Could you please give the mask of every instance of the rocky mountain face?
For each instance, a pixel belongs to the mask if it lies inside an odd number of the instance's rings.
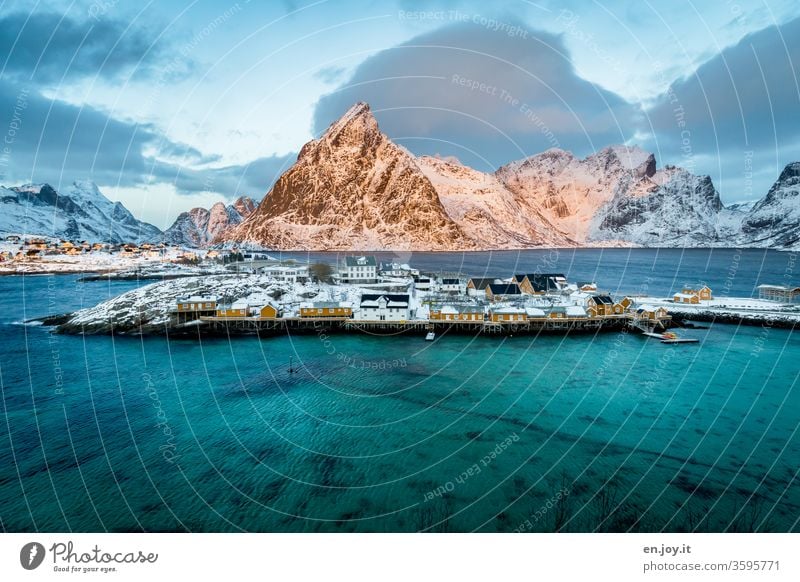
[[[367,103],[358,103],[329,128],[322,137],[308,143],[301,149],[296,163],[279,179],[251,217],[233,231],[232,239],[279,249],[405,249],[446,250],[475,248],[475,244],[446,212],[432,183],[419,167],[414,156],[382,135]]]
[[[172,225],[164,233],[164,241],[172,244],[196,248],[203,248],[217,240],[224,239],[233,227],[240,224],[256,210],[256,203],[248,197],[240,197],[232,204],[227,206],[221,202],[217,202],[209,209],[197,207],[180,214]]]
[[[750,246],[782,248],[800,248],[800,162],[795,162],[786,166],[765,197],[756,203],[743,218],[741,230],[743,244]]]
[[[538,201],[551,224],[578,244],[609,244],[653,246],[704,246],[718,243],[729,234],[731,220],[724,208],[709,176],[696,176],[683,169],[672,166],[658,169],[653,155],[637,147],[611,146],[583,159],[576,158],[571,153],[555,149],[500,168],[496,174],[499,180],[521,197]]]
[[[120,202],[112,202],[101,193],[96,184],[89,181],[74,182],[66,191],[58,192],[48,184],[30,185],[8,188],[0,188],[0,232],[47,236],[70,240],[87,240],[95,242],[140,242],[158,240],[162,233],[156,226],[137,220]]]
[[[764,199],[753,206],[740,204],[725,208],[711,179],[671,165],[658,169],[654,155],[637,147],[611,146],[582,159],[557,148],[501,167],[493,174],[482,173],[452,160],[429,157],[417,158],[382,134],[367,104],[358,103],[328,129],[321,138],[304,145],[295,164],[278,181],[254,213],[239,226],[225,232],[224,237],[284,250],[466,250],[526,248],[542,246],[774,246],[780,248],[800,245],[800,207],[797,203],[800,164],[790,164]]]
[[[416,162],[433,185],[448,215],[479,248],[487,249],[520,248],[543,246],[571,246],[575,243],[563,232],[553,227],[544,213],[538,201],[533,198],[520,195],[509,189],[494,175],[480,172],[462,165],[455,160],[446,160],[430,157],[420,157]]]

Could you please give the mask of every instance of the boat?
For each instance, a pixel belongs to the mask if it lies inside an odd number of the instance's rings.
[[[650,332],[643,332],[643,335],[654,338],[659,339],[661,343],[668,344],[697,343],[700,341],[698,339],[690,338],[680,338],[673,332],[656,333]]]
[[[425,339],[425,341],[433,341],[435,338],[435,333],[434,331],[430,331],[426,334]]]

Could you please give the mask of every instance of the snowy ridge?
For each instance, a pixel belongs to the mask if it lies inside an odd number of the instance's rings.
[[[160,239],[161,231],[153,225],[138,220],[119,202],[112,202],[101,193],[96,184],[89,181],[74,182],[66,191],[60,193],[47,184],[31,185],[9,188],[0,187],[0,232],[29,234],[71,240],[84,240],[113,243],[154,241]]]
[[[181,246],[187,246],[193,248],[204,248],[218,240],[223,240],[230,229],[242,222],[253,213],[256,207],[255,202],[247,197],[240,197],[232,204],[227,206],[221,202],[215,203],[210,209],[194,208],[189,211],[181,213],[170,227],[164,233],[165,242]]]
[[[637,147],[612,145],[582,159],[557,147],[502,167],[490,175],[461,165],[457,160],[415,156],[382,135],[367,103],[358,103],[331,125],[323,136],[304,145],[294,166],[282,176],[248,220],[230,231],[230,239],[286,250],[479,250],[528,248],[546,246],[664,246],[668,247],[749,246],[796,248],[800,245],[800,206],[797,199],[800,181],[800,164],[790,165],[765,199],[751,207],[741,204],[725,208],[711,179],[670,165],[658,170],[654,155]]]

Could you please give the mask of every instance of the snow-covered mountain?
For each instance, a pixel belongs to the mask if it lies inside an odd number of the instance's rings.
[[[765,197],[758,201],[744,217],[741,228],[743,245],[751,246],[781,248],[800,248],[800,162],[794,162],[786,166]]]
[[[232,231],[233,239],[281,249],[406,249],[446,250],[475,248],[474,244],[447,214],[432,184],[417,164],[416,158],[379,131],[378,125],[367,104],[359,102],[340,119],[331,125],[321,138],[309,142],[302,148],[294,165],[282,175],[250,218]]]
[[[765,199],[751,207],[743,203],[726,209],[710,178],[670,165],[658,169],[654,155],[637,147],[613,145],[582,159],[558,148],[509,164],[488,175],[460,164],[457,160],[428,157],[417,158],[381,133],[367,103],[358,103],[319,138],[304,145],[295,164],[278,181],[254,213],[240,225],[216,237],[259,244],[268,248],[315,250],[467,250],[527,248],[541,246],[772,246],[783,248],[800,245],[800,207],[797,203],[800,164],[789,165]]]
[[[256,210],[256,203],[248,197],[240,197],[232,204],[227,206],[221,202],[215,203],[210,209],[200,208],[194,208],[179,215],[176,220],[164,233],[164,240],[168,243],[196,248],[204,248],[214,241],[225,237],[229,230],[242,222]]]
[[[657,169],[655,156],[638,148],[617,145],[608,147],[582,160],[563,150],[554,149],[502,167],[495,173],[499,180],[521,197],[537,201],[551,224],[580,245],[607,243],[649,246],[702,246],[718,244],[730,235],[735,219],[723,206],[709,176],[697,176],[684,169],[671,166]]]
[[[136,242],[159,240],[162,233],[156,226],[137,220],[120,202],[112,202],[101,193],[96,184],[90,181],[79,181],[72,184],[67,190],[60,193],[48,184],[30,185],[8,188],[0,187],[0,232],[28,234],[54,237],[71,240],[86,240],[98,242]]]
[[[542,246],[572,246],[574,241],[554,227],[543,214],[541,207],[533,198],[518,196],[504,185],[495,175],[483,173],[462,165],[456,160],[447,160],[425,156],[417,159],[417,164],[432,183],[448,215],[477,246],[488,249],[515,248]]]

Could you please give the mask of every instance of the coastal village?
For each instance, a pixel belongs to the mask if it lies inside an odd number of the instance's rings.
[[[613,294],[591,281],[569,281],[563,273],[542,271],[472,275],[459,272],[424,272],[405,263],[383,262],[371,255],[339,256],[335,265],[277,258],[268,251],[229,246],[199,250],[161,243],[99,243],[7,235],[0,243],[0,274],[89,272],[88,280],[119,279],[161,280],[187,278],[186,288],[193,288],[192,280],[220,281],[196,294],[172,295],[168,306],[157,295],[147,300],[159,304],[159,319],[173,332],[194,328],[213,333],[301,332],[320,328],[348,330],[383,330],[389,333],[412,331],[429,333],[443,331],[496,334],[550,331],[558,332],[633,329],[659,335],[683,321],[717,321],[758,325],[765,321],[790,326],[800,323],[800,288],[767,283],[757,286],[758,298],[715,297],[712,287],[704,282],[686,283],[668,297]],[[256,292],[233,294],[225,291],[223,283],[247,277],[256,282]]]
[[[601,290],[592,282],[569,282],[562,273],[522,273],[493,277],[473,277],[449,273],[439,274],[423,273],[407,264],[389,263],[380,264],[374,256],[347,256],[321,282],[315,272],[315,266],[293,261],[255,260],[237,264],[235,268],[268,276],[275,281],[291,284],[311,282],[318,284],[319,293],[295,305],[280,298],[258,301],[239,299],[229,303],[217,295],[178,297],[173,312],[177,326],[200,325],[221,331],[233,329],[242,330],[311,329],[321,324],[345,329],[434,330],[444,329],[493,333],[509,331],[592,330],[633,326],[649,331],[668,328],[671,317],[666,307],[647,305],[627,296],[617,298]],[[711,297],[708,287],[698,285],[697,289],[684,288],[681,293],[703,302]]]
[[[198,251],[164,243],[111,243],[80,240],[67,240],[50,237],[29,237],[10,233],[0,239],[0,274],[19,274],[89,272],[93,273],[116,272],[132,269],[152,269],[161,271],[199,264],[224,255],[219,251]]]

